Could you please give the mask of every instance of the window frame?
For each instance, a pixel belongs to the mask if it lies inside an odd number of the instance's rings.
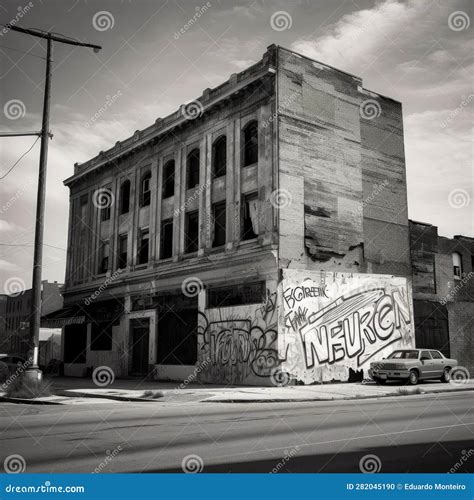
[[[226,200],[218,202],[212,204],[212,213],[213,221],[212,236],[212,240],[211,244],[212,248],[218,248],[226,245],[226,240],[227,236],[226,211]],[[217,225],[216,210],[218,209],[222,209],[223,206],[223,216],[224,220],[223,229],[221,224],[220,227],[219,232],[221,235],[223,230],[223,235],[224,241],[217,244],[216,241],[216,236],[217,232],[216,229]]]
[[[131,186],[131,182],[128,178],[121,183],[119,191],[120,200],[119,201],[119,215],[121,215],[129,213],[130,209],[130,202]],[[126,201],[126,211],[124,208],[124,198]],[[125,192],[125,188],[128,196],[124,196]]]
[[[139,231],[139,235],[137,249],[137,266],[143,266],[147,265],[150,261],[150,232],[149,228],[141,228]],[[142,261],[142,255],[143,243],[146,239],[147,243],[147,261]],[[146,234],[147,238],[143,238]]]
[[[258,120],[252,119],[246,124],[242,130],[242,140],[243,144],[242,155],[243,153],[242,162],[242,167],[252,166],[253,165],[258,164],[259,147],[258,140],[259,142]],[[248,138],[247,139],[247,135],[250,129],[255,127],[256,134]],[[255,137],[255,144],[251,144],[252,138]]]
[[[215,179],[225,176],[227,172],[227,137],[224,133],[214,140],[212,147],[212,178]],[[217,158],[218,154],[223,155],[223,158]],[[219,166],[217,163],[220,159]],[[223,148],[223,152],[219,148]]]
[[[121,234],[118,238],[118,245],[117,250],[118,248],[117,257],[117,268],[120,269],[125,269],[128,265],[128,234]],[[125,252],[126,253],[122,252],[122,244],[124,240],[126,243],[125,247],[126,246]],[[125,261],[123,260],[123,255],[125,255]],[[122,265],[125,262],[125,263],[122,267]]]
[[[151,170],[146,170],[142,175],[140,179],[140,208],[146,207],[151,205],[151,177],[152,175]],[[148,188],[145,192],[144,186],[145,188],[145,183],[148,183]]]
[[[186,190],[193,189],[199,186],[200,170],[200,160],[201,162],[200,154],[200,150],[197,146],[187,153],[186,160]],[[197,160],[197,165],[193,165],[193,172],[191,169],[191,161],[193,158]],[[197,173],[197,181],[192,185],[192,181],[196,176]]]
[[[110,267],[110,241],[108,240],[101,240],[100,244],[99,263],[98,270],[98,274],[105,274],[109,271]],[[107,255],[105,255],[105,251],[104,251],[107,247]],[[104,261],[106,261],[105,267],[104,265]]]
[[[162,199],[166,199],[174,196],[175,186],[175,180],[176,166],[174,158],[166,161],[163,166],[162,177]],[[167,170],[171,164],[173,169],[172,176],[171,176],[167,172]],[[170,176],[172,177],[172,181],[169,180]],[[172,194],[167,194],[169,190]]]
[[[199,213],[198,209],[193,211],[185,212],[185,228],[184,241],[185,245],[184,252],[186,254],[194,253],[198,251],[199,247]],[[195,221],[196,223],[196,237],[191,243],[189,235],[189,224],[191,217],[196,217]]]
[[[173,255],[173,240],[174,222],[172,217],[167,219],[162,219],[160,223],[160,260],[172,259]],[[170,255],[164,256],[165,238],[165,227],[171,227],[170,244]]]

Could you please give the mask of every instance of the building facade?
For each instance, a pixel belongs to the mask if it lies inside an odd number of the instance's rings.
[[[201,97],[83,164],[76,164],[74,174],[64,182],[70,189],[70,215],[63,318],[65,323],[63,343],[65,374],[84,376],[105,365],[117,376],[132,375],[218,383],[269,384],[285,374],[304,383],[364,376],[370,362],[398,347],[414,345],[410,255],[401,103],[363,89],[361,79],[279,47],[270,46],[260,61],[214,89],[206,89]]]
[[[432,225],[410,220],[411,255],[413,268],[413,291],[416,332],[416,343],[418,347],[431,347],[440,350],[447,356],[457,359],[459,364],[474,374],[474,238],[458,235],[451,239],[438,235],[438,228]]]
[[[0,312],[2,324],[4,324],[4,328],[2,340],[2,353],[12,353],[24,356],[26,358],[29,348],[30,324],[30,320],[32,300],[32,288],[18,293],[4,296],[3,305]],[[41,284],[41,316],[53,313],[63,307],[63,299],[61,293],[61,285],[56,282],[50,282],[43,280]],[[47,333],[43,330],[43,336]]]

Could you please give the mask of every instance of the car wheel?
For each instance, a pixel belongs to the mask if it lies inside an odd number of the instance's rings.
[[[450,379],[450,368],[445,368],[442,375],[440,380],[445,383],[449,383]]]
[[[418,372],[415,370],[411,370],[409,374],[408,383],[411,385],[417,385],[419,378]]]
[[[374,379],[377,385],[384,385],[386,382],[386,380],[378,378],[376,378]]]

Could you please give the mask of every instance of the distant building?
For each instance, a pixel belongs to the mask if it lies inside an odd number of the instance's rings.
[[[446,355],[457,359],[459,364],[467,368],[474,376],[474,238],[458,235],[451,239],[438,235],[438,228],[432,225],[410,220],[410,242],[413,273],[413,292],[417,347],[430,347],[440,350]]]
[[[33,290],[29,289],[22,292],[11,295],[5,295],[6,299],[1,317],[5,325],[5,329],[3,334],[2,351],[18,354],[25,356],[28,354],[29,344],[32,291]],[[63,305],[63,300],[60,289],[62,285],[57,283],[56,281],[51,283],[44,279],[41,284],[42,307],[41,314],[45,315],[61,309]],[[0,299],[0,304],[2,304],[2,299]]]
[[[102,366],[109,366],[117,377],[133,375],[178,380],[194,379],[216,383],[269,384],[286,372],[304,383],[364,376],[371,362],[397,348],[414,346],[404,148],[401,104],[364,88],[361,79],[280,47],[270,46],[260,61],[176,111],[83,164],[75,164],[74,174],[64,182],[70,189],[70,212],[64,310],[55,317],[64,327],[64,373],[81,377]]]

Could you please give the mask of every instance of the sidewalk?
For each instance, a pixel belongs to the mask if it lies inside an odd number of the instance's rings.
[[[112,384],[103,388],[96,387],[91,380],[61,378],[55,380],[53,385],[56,394],[63,396],[101,398],[110,398],[114,400],[133,401],[146,401],[182,403],[197,402],[241,402],[245,403],[258,402],[286,402],[321,401],[370,398],[463,391],[474,391],[474,379],[461,383],[422,382],[415,386],[403,385],[399,383],[389,383],[382,387],[372,382],[344,383],[325,384],[306,386],[272,387],[254,387],[244,386],[228,387],[224,386],[191,384],[184,386],[178,382],[161,382],[130,380],[117,380]]]

